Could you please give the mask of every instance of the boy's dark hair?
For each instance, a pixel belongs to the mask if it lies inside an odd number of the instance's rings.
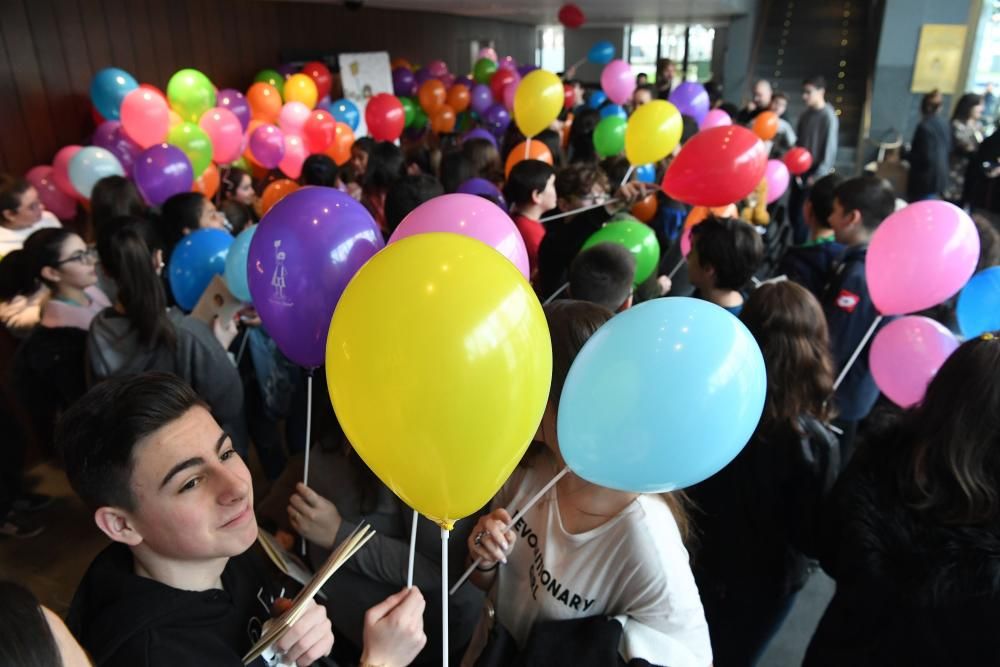
[[[828,220],[833,210],[835,191],[845,181],[844,177],[834,172],[827,175],[816,181],[810,191],[808,198],[820,228],[829,229],[830,225]]]
[[[776,99],[782,99],[786,100],[787,103],[788,99],[788,96],[783,92],[779,91],[775,91],[772,95],[772,101]]]
[[[803,86],[809,85],[817,89],[825,90],[827,86],[825,78],[821,75],[815,75],[805,78],[803,81]]]
[[[595,184],[601,184],[607,189],[608,183],[606,175],[595,164],[579,163],[573,163],[559,170],[556,176],[555,186],[559,197],[565,199],[575,196],[584,197],[590,194]]]
[[[836,188],[835,195],[845,213],[856,210],[861,214],[863,226],[870,231],[874,230],[883,220],[895,211],[895,193],[887,181],[876,176],[868,174],[850,179],[845,181]]]
[[[513,167],[504,186],[503,193],[509,205],[514,206],[530,204],[533,193],[544,191],[550,177],[555,174],[554,168],[550,165],[539,160],[528,159],[517,163]]]
[[[300,178],[302,185],[308,185],[330,187],[334,187],[336,183],[338,174],[338,168],[336,164],[329,156],[322,154],[312,154],[303,163]]]
[[[253,214],[249,206],[240,203],[240,202],[231,199],[222,202],[219,209],[225,217],[232,229],[232,234],[237,235],[245,229],[253,222]]]
[[[977,272],[1000,264],[1000,234],[997,230],[997,225],[994,215],[986,211],[976,211],[971,217],[978,231],[980,240],[980,256],[976,268]]]
[[[712,267],[715,271],[715,288],[737,290],[743,287],[757,269],[763,255],[763,244],[758,233],[750,224],[734,218],[721,218],[711,215],[701,223],[691,228],[691,244],[693,249],[697,250],[699,264]]]
[[[444,194],[444,190],[440,182],[432,176],[425,174],[418,174],[405,176],[390,187],[387,193],[385,203],[385,212],[387,232],[391,235],[406,216],[421,204],[433,198]]]
[[[405,159],[400,148],[391,142],[378,142],[368,153],[368,161],[364,181],[364,189],[369,190],[383,190],[387,189],[404,175],[405,165]]]
[[[599,166],[607,177],[609,183],[613,184],[622,183],[630,167],[630,163],[626,157],[621,155],[608,156],[599,162]]]
[[[143,374],[111,378],[95,386],[65,413],[57,426],[55,443],[65,465],[66,473],[75,492],[91,510],[112,505],[132,512],[137,506],[130,484],[134,461],[133,452],[139,443],[157,430],[179,418],[195,406],[207,407],[190,386],[174,375],[157,372],[148,372]]]
[[[604,242],[580,252],[570,265],[569,274],[569,294],[572,299],[583,300],[603,306],[614,312],[622,306],[631,294],[636,270],[635,258],[626,248],[616,243]]]

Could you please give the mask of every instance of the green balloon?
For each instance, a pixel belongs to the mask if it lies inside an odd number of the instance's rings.
[[[423,129],[428,123],[428,117],[422,108],[418,105],[414,105],[413,120],[411,127],[415,129]]]
[[[228,166],[234,168],[238,168],[248,173],[252,173],[252,169],[250,165],[247,161],[244,155],[239,155],[241,156],[234,161]]]
[[[651,277],[656,269],[660,259],[660,248],[654,231],[647,225],[637,221],[620,220],[610,222],[589,237],[581,249],[585,250],[604,241],[619,244],[631,252],[636,261],[636,270],[634,282],[637,286]]]
[[[625,140],[627,121],[619,116],[609,116],[602,119],[595,128],[593,136],[593,142],[598,155],[603,158],[620,154],[625,148]]]
[[[404,123],[404,127],[410,127],[414,119],[416,106],[412,99],[407,97],[400,97],[400,101],[403,107],[405,120]]]
[[[284,100],[284,94],[283,90],[284,84],[284,78],[280,73],[273,69],[263,69],[254,77],[254,82],[262,82],[267,83],[275,87]]]
[[[192,69],[183,69],[174,74],[170,79],[167,86],[167,97],[171,108],[185,121],[197,123],[204,112],[214,107],[216,103],[216,91],[211,81],[200,71]]]
[[[489,84],[491,78],[498,68],[497,63],[488,58],[481,58],[475,63],[473,71],[473,77],[476,82],[483,84]]]
[[[185,122],[177,125],[168,132],[167,143],[174,145],[181,149],[190,160],[195,178],[200,177],[211,162],[212,156],[212,143],[205,131],[198,125],[189,122]]]

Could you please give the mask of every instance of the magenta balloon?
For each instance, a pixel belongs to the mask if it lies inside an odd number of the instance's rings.
[[[775,203],[788,189],[790,180],[790,175],[786,165],[780,160],[773,159],[768,161],[765,171],[765,178],[767,182],[767,191],[766,200],[767,204]]]
[[[713,109],[708,111],[704,118],[699,125],[699,129],[702,130],[709,129],[714,127],[730,125],[733,123],[728,113],[721,109]]]
[[[225,108],[232,112],[240,121],[244,132],[248,126],[251,119],[251,112],[249,104],[244,95],[240,91],[233,89],[224,89],[218,92],[217,98],[219,107]]]
[[[31,168],[25,175],[25,180],[35,188],[44,207],[61,220],[72,220],[76,214],[76,199],[68,195],[58,188],[53,179],[53,167],[45,164]]]
[[[503,99],[504,105],[508,110],[512,112],[514,107],[514,100],[517,88],[520,84],[519,80],[508,83],[508,84],[504,86],[503,93]]]
[[[225,164],[237,160],[242,152],[244,139],[242,123],[236,115],[229,109],[222,107],[216,107],[205,112],[199,121],[199,125],[205,132],[211,141],[214,161],[219,164]]]
[[[449,73],[447,64],[441,60],[435,60],[428,63],[427,69],[431,75],[436,78],[439,78]]]
[[[629,64],[623,60],[617,59],[607,64],[602,71],[601,78],[601,88],[612,102],[619,105],[624,104],[630,100],[636,87],[635,77]]]
[[[127,177],[131,177],[134,167],[134,163],[142,148],[128,137],[124,131],[120,121],[106,121],[96,129],[92,138],[92,145],[105,149],[116,157],[121,165]]]
[[[60,191],[69,196],[76,198],[76,192],[71,183],[69,177],[69,163],[78,151],[82,149],[82,146],[76,145],[69,145],[60,149],[54,156],[52,177],[53,181]]]
[[[974,223],[965,212],[952,204],[941,201],[921,201],[910,205],[886,218],[873,233],[866,256],[865,271],[869,291],[875,307],[884,315],[899,315],[921,311],[941,303],[958,292],[974,273],[980,255],[980,239]]]
[[[149,204],[159,206],[173,195],[191,191],[193,180],[193,170],[189,159],[179,147],[163,143],[152,146],[141,153],[137,158],[134,169],[134,181],[140,192]]]
[[[285,149],[283,157],[278,166],[281,171],[290,179],[296,180],[300,177],[303,164],[309,153],[304,144],[302,138],[296,135],[290,135],[285,137]]]
[[[268,169],[272,169],[278,166],[284,156],[285,150],[284,135],[278,127],[266,123],[256,128],[250,137],[249,144],[250,151],[258,163]]]
[[[406,216],[389,239],[390,244],[400,239],[419,234],[438,232],[454,233],[476,239],[492,247],[510,260],[526,278],[531,279],[527,253],[523,239],[510,217],[496,205],[484,198],[475,195],[454,193],[436,197],[419,206]]]
[[[871,345],[869,361],[872,374],[878,387],[888,398],[901,407],[908,408],[923,400],[928,385],[949,356],[960,345],[954,335],[938,322],[922,316],[906,316],[893,321],[881,329],[875,337]]]
[[[280,128],[285,135],[302,135],[302,127],[313,111],[303,103],[295,101],[291,101],[284,104],[279,114],[278,124]]]
[[[248,284],[252,299],[266,330],[289,359],[307,368],[322,367],[325,357],[325,344],[333,312],[345,287],[365,262],[384,246],[381,233],[369,212],[348,195],[332,188],[320,187],[303,187],[285,197],[271,208],[259,224],[250,245],[247,262]]]

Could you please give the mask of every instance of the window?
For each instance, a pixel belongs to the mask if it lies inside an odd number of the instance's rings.
[[[563,72],[565,65],[564,32],[562,26],[556,25],[540,26],[537,32],[538,37],[535,61],[540,68],[551,72]]]
[[[712,79],[712,57],[714,44],[715,30],[713,26],[700,24],[666,24],[661,26],[655,25],[636,25],[628,27],[629,61],[636,73],[646,73],[651,82],[655,79],[658,40],[659,42],[659,58],[669,58],[677,64],[679,74],[687,52],[688,68],[685,79],[704,82]]]

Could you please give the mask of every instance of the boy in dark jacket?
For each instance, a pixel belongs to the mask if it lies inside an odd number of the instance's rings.
[[[811,190],[803,206],[803,215],[809,231],[809,240],[802,245],[790,248],[782,259],[776,273],[803,285],[820,300],[834,263],[844,250],[844,246],[835,239],[834,232],[829,223],[829,218],[832,213],[835,189],[845,180],[839,174],[831,173],[818,180]]]

